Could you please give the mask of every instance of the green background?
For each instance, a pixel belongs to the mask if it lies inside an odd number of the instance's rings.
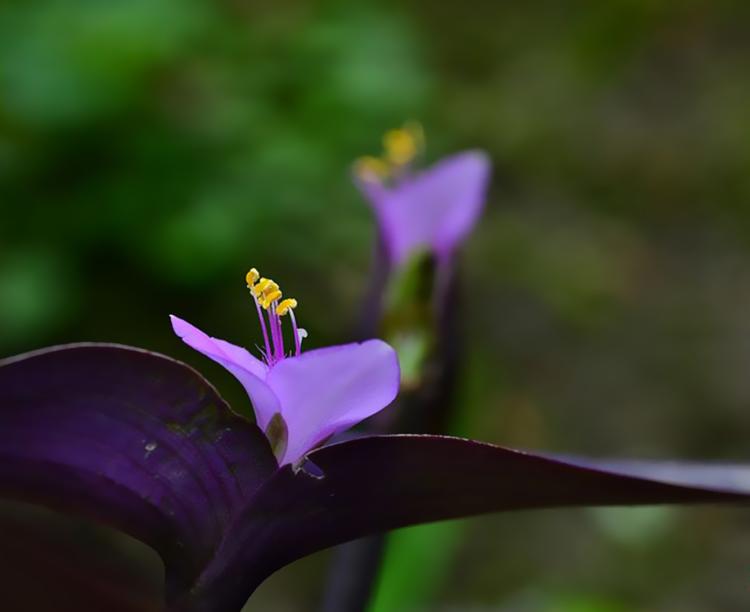
[[[259,340],[252,305],[244,287],[244,272],[255,265],[301,302],[297,313],[313,347],[349,339],[367,282],[374,230],[370,213],[350,182],[349,165],[359,154],[379,152],[381,132],[414,118],[426,127],[429,161],[464,148],[483,148],[492,156],[495,174],[485,216],[462,254],[463,331],[468,349],[461,372],[461,432],[480,439],[517,446],[602,455],[747,460],[750,434],[750,40],[747,34],[750,5],[739,1],[496,2],[492,0],[383,2],[204,0],[9,0],[0,5],[0,356],[76,340],[119,341],[172,354],[200,368],[242,412],[250,408],[236,381],[173,337],[166,315],[176,313],[219,337],[251,345]],[[473,519],[436,532],[403,532],[391,557],[376,609],[586,612],[745,610],[750,596],[749,520],[741,510],[544,511]],[[262,586],[254,600],[257,610],[308,611],[320,595],[327,552],[287,567]]]

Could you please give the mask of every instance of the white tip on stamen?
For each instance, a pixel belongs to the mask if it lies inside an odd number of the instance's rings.
[[[304,339],[308,337],[308,333],[306,329],[302,328],[298,328],[297,333],[299,339],[300,345]]]

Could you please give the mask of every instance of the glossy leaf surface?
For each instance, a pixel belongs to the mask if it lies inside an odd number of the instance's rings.
[[[216,392],[198,373],[173,360],[140,350],[110,345],[74,345],[33,353],[1,363],[0,374],[0,494],[84,515],[114,526],[151,545],[160,553],[167,567],[168,590],[176,592],[187,589],[213,553],[231,514],[277,467],[264,436],[253,425],[232,413]]]

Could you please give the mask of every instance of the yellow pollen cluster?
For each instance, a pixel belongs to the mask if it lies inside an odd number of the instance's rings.
[[[385,157],[394,165],[400,166],[411,162],[421,149],[423,138],[421,127],[415,127],[407,124],[404,128],[391,130],[386,133],[383,138],[383,145],[385,153]]]
[[[277,304],[276,311],[279,316],[287,314],[289,310],[297,307],[297,301],[292,298],[288,298],[278,303],[278,301],[283,295],[277,283],[270,279],[260,276],[257,269],[253,268],[246,274],[246,279],[247,285],[255,299],[261,307],[267,310],[274,304]]]
[[[284,316],[288,311],[297,307],[297,300],[293,298],[287,298],[280,302],[277,307],[277,314],[280,316]]]
[[[246,276],[246,280],[248,288],[252,288],[254,284],[258,281],[260,277],[259,273],[256,268],[251,268]]]
[[[390,171],[390,167],[383,159],[372,156],[362,156],[355,163],[355,171],[357,175],[364,179],[371,178],[375,178],[381,180],[388,178]]]
[[[383,153],[380,157],[366,156],[359,158],[354,165],[356,174],[365,180],[370,179],[384,180],[390,178],[399,170],[413,161],[424,150],[424,133],[420,124],[416,122],[408,122],[401,128],[390,130],[383,135]]]

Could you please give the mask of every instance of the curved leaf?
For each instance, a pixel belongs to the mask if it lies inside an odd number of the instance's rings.
[[[750,467],[656,462],[630,462],[552,457],[513,450],[460,438],[422,435],[397,435],[361,438],[322,448],[308,455],[321,473],[281,469],[261,488],[231,529],[231,535],[198,583],[196,597],[225,603],[226,609],[240,606],[253,587],[275,570],[297,558],[332,545],[380,531],[425,522],[509,510],[577,506],[750,502]],[[246,587],[246,594],[232,601],[233,585]]]
[[[122,346],[80,344],[44,350],[0,362],[0,494],[87,516],[121,529],[155,548],[165,561],[168,592],[177,593],[189,587],[217,547],[229,517],[277,467],[265,438],[255,426],[233,413],[207,381],[185,365],[160,355]]]

